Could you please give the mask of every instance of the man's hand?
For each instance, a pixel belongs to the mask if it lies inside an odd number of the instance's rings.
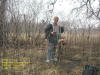
[[[55,32],[51,32],[52,36],[54,33]]]
[[[44,40],[47,41],[47,39]]]

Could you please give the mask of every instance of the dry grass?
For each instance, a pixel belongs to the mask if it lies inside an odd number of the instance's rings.
[[[35,39],[32,39],[32,38],[27,40],[25,36],[23,36],[24,34],[22,36],[23,37],[25,38],[18,37],[18,41],[20,41],[17,43],[22,43],[22,41],[23,41],[27,43],[27,44],[28,45],[23,44],[23,47],[18,46],[18,48],[11,47],[9,48],[5,48],[6,58],[13,59],[17,59],[30,58],[31,64],[27,64],[25,67],[17,69],[18,70],[0,70],[0,75],[82,75],[82,71],[85,64],[92,64],[97,66],[100,67],[100,46],[99,48],[100,43],[99,36],[96,35],[91,37],[88,41],[87,38],[83,38],[82,36],[78,37],[77,38],[76,42],[74,37],[70,37],[67,35],[63,34],[65,38],[66,46],[66,53],[62,61],[59,63],[55,65],[51,63],[49,64],[48,65],[45,61],[46,51],[45,49],[41,48],[41,51],[38,47],[40,47],[45,46],[44,48],[47,46],[45,45],[43,45],[44,39],[44,35],[39,35],[39,38],[38,36],[38,35],[33,38],[38,38],[40,39],[38,40],[37,41],[38,43],[36,44],[40,44],[37,48],[37,46],[33,47],[32,48],[32,43],[30,43],[30,42]],[[0,53],[2,59],[2,50],[0,50],[1,51]],[[12,41],[12,37],[9,37],[10,41]],[[28,44],[27,42],[29,41],[30,41]],[[26,46],[29,45],[29,47]],[[35,42],[36,42],[36,40],[34,41]],[[71,34],[70,36],[72,36]]]

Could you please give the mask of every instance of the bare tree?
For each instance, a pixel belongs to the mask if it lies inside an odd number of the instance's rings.
[[[4,40],[5,37],[4,36],[4,32],[3,28],[4,30],[5,17],[6,5],[7,0],[1,0],[0,3],[1,3],[0,6],[0,44],[2,47]]]
[[[98,20],[100,20],[100,0],[76,0],[76,2],[79,2],[80,6],[76,8],[72,9],[75,10],[80,11],[79,13],[83,12],[81,11],[86,11],[84,12],[86,13],[88,18],[94,17]],[[95,4],[93,3],[98,2]],[[95,5],[95,6],[94,7],[94,5]]]

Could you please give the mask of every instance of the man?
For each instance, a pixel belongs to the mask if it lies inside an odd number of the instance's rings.
[[[56,15],[54,18],[54,20],[53,24],[49,24],[45,29],[45,36],[48,41],[48,48],[46,58],[46,62],[55,61],[57,61],[56,54],[56,47],[58,43],[58,41],[60,37],[60,33],[63,33],[64,31],[64,27],[62,26],[60,26],[57,24],[59,19]]]

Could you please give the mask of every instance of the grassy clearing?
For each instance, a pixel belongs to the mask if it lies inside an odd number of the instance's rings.
[[[82,72],[84,65],[88,64],[92,64],[97,66],[100,67],[100,49],[99,44],[100,46],[100,41],[99,36],[95,35],[96,36],[91,36],[88,40],[85,35],[85,37],[79,36],[81,37],[71,37],[74,35],[67,35],[63,34],[65,39],[66,44],[65,46],[66,52],[62,61],[56,65],[52,64],[53,63],[48,64],[45,62],[46,54],[47,43],[44,39],[44,35],[36,35],[38,36],[34,38],[36,39],[32,39],[32,36],[31,39],[26,39],[28,38],[24,36],[24,38],[17,38],[17,43],[13,41],[11,37],[9,38],[10,40],[8,41],[12,43],[8,44],[9,45],[11,44],[12,45],[8,48],[5,47],[5,58],[9,59],[25,59],[29,58],[29,60],[33,63],[25,65],[25,67],[20,67],[19,69],[13,70],[5,70],[1,69],[0,71],[0,75],[82,75]],[[3,58],[3,48],[2,50],[1,48],[0,53],[1,58]],[[22,41],[23,43],[22,48],[21,45]],[[18,47],[16,47],[16,45],[17,44]],[[32,44],[35,43],[35,45]],[[14,45],[15,45],[15,46],[11,46]],[[18,60],[20,61],[22,60]],[[33,40],[35,41],[32,41]]]
[[[80,54],[79,54],[78,50],[74,55],[73,53],[72,57],[68,58],[67,57],[62,60],[61,63],[56,64],[58,65],[51,64],[53,63],[49,64],[45,63],[45,53],[46,51],[34,49],[25,50],[19,49],[21,50],[17,50],[15,51],[17,52],[13,52],[16,50],[12,50],[10,51],[12,52],[9,56],[9,58],[13,57],[12,58],[20,59],[25,58],[30,58],[31,63],[32,62],[31,64],[27,64],[25,67],[17,69],[18,70],[0,70],[1,75],[8,75],[6,74],[12,75],[81,75],[83,68],[83,67],[85,64],[90,63],[90,62],[88,62],[88,61],[83,59],[84,57]],[[96,62],[100,62],[100,57],[89,57],[89,60],[91,61],[91,64],[94,64],[100,66],[100,64]],[[9,54],[10,50],[8,50],[7,53]],[[6,72],[8,73],[5,74],[5,72]],[[20,55],[17,55],[18,54]]]

